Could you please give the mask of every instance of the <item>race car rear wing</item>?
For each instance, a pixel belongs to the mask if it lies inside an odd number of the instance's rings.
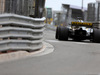
[[[83,22],[71,22],[71,25],[74,26],[80,26],[91,27],[93,26],[93,23],[89,23],[85,22],[81,23]]]

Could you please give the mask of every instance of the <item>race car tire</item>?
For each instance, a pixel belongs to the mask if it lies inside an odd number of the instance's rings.
[[[56,33],[55,38],[58,39],[59,33],[59,27],[60,29],[59,25],[56,29]]]
[[[58,40],[68,41],[66,40],[68,40],[69,30],[67,27],[61,26],[59,28],[58,36]]]
[[[94,29],[93,32],[93,42],[100,43],[100,29]]]

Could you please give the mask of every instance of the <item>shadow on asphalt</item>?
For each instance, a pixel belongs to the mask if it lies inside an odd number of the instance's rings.
[[[92,42],[88,40],[76,41],[71,39],[67,41],[70,42],[77,42],[81,43],[79,42],[84,43],[91,43],[100,44],[100,43],[98,43]],[[62,39],[61,41],[63,41]],[[60,40],[59,39],[59,41],[60,41]]]

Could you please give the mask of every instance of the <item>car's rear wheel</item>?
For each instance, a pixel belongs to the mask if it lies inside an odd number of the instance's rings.
[[[94,29],[93,32],[93,42],[95,42],[100,43],[100,29]]]
[[[67,27],[61,26],[59,27],[58,36],[58,40],[66,40],[67,41],[68,40],[69,30]]]
[[[59,27],[60,29],[59,25],[56,30],[56,33],[55,38],[58,39],[59,33]]]

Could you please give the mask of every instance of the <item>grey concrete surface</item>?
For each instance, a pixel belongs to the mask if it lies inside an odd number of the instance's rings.
[[[55,49],[54,52],[50,53],[51,54],[41,56],[39,57],[32,57],[18,60],[9,62],[1,63],[0,66],[0,75],[100,75],[100,44],[95,43],[91,43],[87,41],[83,42],[66,41],[59,41],[54,38],[55,36],[54,37],[55,32],[47,29],[44,32],[44,39],[47,43],[48,42],[53,45]]]

